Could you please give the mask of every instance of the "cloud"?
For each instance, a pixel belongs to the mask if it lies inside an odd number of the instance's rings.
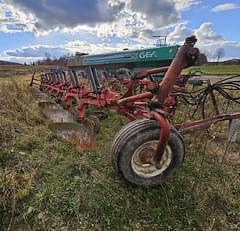
[[[0,31],[3,32],[7,33],[24,32],[26,31],[37,32],[35,26],[33,25],[37,22],[36,20],[31,13],[26,14],[19,11],[14,8],[14,6],[6,4],[5,2],[0,2]]]
[[[72,1],[64,0],[53,1],[51,0],[4,0],[2,4],[0,0],[1,8],[5,7],[3,11],[0,10],[0,21],[6,25],[13,24],[18,24],[14,31],[30,31],[37,35],[42,35],[54,31],[64,30],[70,32],[79,32],[82,28],[87,26],[100,34],[99,27],[113,27],[111,28],[122,27],[119,29],[126,31],[125,26],[129,31],[129,27],[135,28],[144,27],[148,29],[168,26],[177,23],[181,18],[181,11],[188,10],[193,6],[200,3],[200,0],[116,0],[70,0]],[[2,12],[6,14],[7,10],[10,14],[7,16],[1,17]],[[5,32],[9,30],[5,25]],[[136,32],[133,32],[133,36],[136,36]],[[118,33],[115,29],[113,33]],[[103,37],[106,33],[103,32]]]
[[[200,42],[206,43],[211,42],[215,42],[224,41],[224,39],[222,35],[217,35],[213,30],[213,24],[210,22],[206,22],[202,24],[201,24],[199,28],[194,31],[194,33],[197,37]]]
[[[44,35],[52,32],[57,33],[75,33],[84,40],[88,40],[82,34],[90,34],[98,41],[95,45],[93,41],[78,41],[67,42],[59,46],[51,46],[41,45],[24,47],[14,50],[9,50],[5,52],[5,56],[9,57],[33,59],[42,58],[49,54],[56,57],[77,51],[92,53],[100,53],[121,50],[127,46],[132,49],[152,45],[156,39],[152,36],[164,35],[168,35],[168,42],[173,43],[181,44],[187,36],[194,34],[198,37],[198,46],[204,49],[209,53],[213,53],[217,46],[221,47],[226,46],[226,56],[231,57],[238,55],[235,51],[239,51],[239,42],[229,41],[225,41],[223,36],[214,32],[212,23],[206,22],[201,25],[197,28],[189,28],[187,22],[182,22],[181,13],[188,10],[202,2],[201,0],[70,0],[60,0],[56,1],[50,0],[4,0],[4,3],[0,0],[0,31],[9,32],[17,32],[30,31],[37,35]],[[236,4],[230,3],[215,6],[215,12],[238,7]],[[111,38],[116,40],[114,45]],[[104,39],[100,44],[101,39]]]
[[[170,34],[169,34],[167,38],[168,40],[168,42],[173,43],[182,43],[186,37],[187,37],[193,34],[194,33],[192,29],[188,28],[187,29],[187,24],[185,23],[179,23]]]
[[[110,42],[100,43],[92,44],[94,43],[89,43],[86,41],[75,40],[67,43],[63,46],[66,48],[73,54],[76,52],[82,52],[92,54],[96,54],[120,51],[124,49],[125,48],[129,48],[132,50],[136,49],[140,49],[143,44],[138,43],[132,44],[130,45],[127,41],[123,41],[116,43],[115,44]]]
[[[63,55],[66,55],[69,51],[68,49],[56,46],[37,45],[35,46],[23,47],[19,49],[13,50],[6,50],[4,54],[9,56],[16,57],[22,57],[27,58],[25,57],[39,58],[43,58],[50,55],[51,56],[59,57]]]
[[[40,58],[25,57],[13,57],[5,55],[0,55],[0,60],[12,62],[20,63],[24,64],[22,63],[30,63],[34,61],[38,61],[39,59]]]
[[[130,7],[130,9],[134,12],[140,12],[145,19],[153,25],[159,27],[165,26],[171,24],[176,23],[180,18],[179,12],[176,9],[175,4],[173,1],[165,0],[147,0],[149,1],[141,0],[131,0]]]
[[[9,0],[5,0],[5,3],[12,7],[13,13],[19,12],[24,15],[28,18],[30,17],[34,18],[34,24],[35,30],[53,30],[57,28],[74,27],[81,25],[94,25],[106,22],[110,22],[115,21],[118,17],[120,13],[125,7],[125,3],[121,1],[114,0],[93,0],[89,1],[83,0],[73,0],[70,2],[67,0],[58,0],[57,2],[50,0]]]
[[[19,49],[5,51],[3,56],[1,56],[1,59],[14,61],[18,60],[18,62],[29,62],[34,61],[48,57],[58,57],[69,54],[75,54],[75,52],[80,52],[92,54],[96,54],[112,52],[120,51],[125,48],[129,48],[132,50],[136,49],[145,48],[152,44],[146,43],[135,43],[131,44],[127,41],[123,41],[112,45],[110,41],[103,43],[90,43],[86,41],[75,40],[58,46],[51,46],[39,45],[35,46],[23,47]],[[223,48],[225,52],[225,56],[224,59],[235,58],[240,58],[240,41],[233,41],[217,40],[219,41],[210,40],[206,42],[199,40],[197,46],[201,51],[207,55],[209,60],[214,60],[214,55],[219,48]],[[199,31],[199,28],[195,30],[195,31]]]
[[[137,31],[135,36],[132,32],[132,38],[126,37],[128,36],[116,37],[113,41],[110,36],[96,42],[92,41],[87,41],[75,40],[56,46],[39,45],[24,47],[14,50],[9,50],[4,53],[5,57],[11,57],[12,59],[21,58],[24,60],[33,60],[45,58],[47,54],[53,57],[59,57],[68,54],[73,54],[77,51],[92,54],[104,53],[123,50],[125,48],[134,49],[138,49],[142,47],[146,47],[153,46],[154,40],[153,35],[157,35],[168,34],[168,42],[172,44],[182,44],[185,38],[193,34],[197,36],[198,40],[197,45],[208,57],[211,60],[214,54],[218,48],[223,48],[225,51],[225,59],[230,58],[239,58],[240,50],[240,41],[226,41],[223,36],[214,32],[213,24],[209,22],[202,23],[198,28],[189,28],[187,22],[177,24],[173,31],[169,33],[169,28],[167,27],[163,29],[154,30],[154,28]]]
[[[96,44],[85,41],[76,40],[74,41],[68,42],[64,44],[58,45],[60,46],[39,45],[24,47],[23,47],[19,49],[12,50],[8,50],[4,52],[4,57],[10,57],[15,59],[18,58],[30,59],[34,60],[41,59],[48,57],[59,57],[70,54],[74,55],[76,52],[80,52],[92,54],[107,53],[107,52],[120,51],[124,49],[122,48],[129,48],[129,46],[128,42],[120,42],[115,44],[111,44],[110,41],[105,43],[96,43]],[[133,45],[131,45],[131,49],[138,49],[143,45],[141,44],[136,43]]]
[[[168,36],[168,41],[174,43],[182,43],[186,37],[190,36],[194,34],[195,34],[198,39],[198,43],[206,43],[213,42],[224,41],[224,39],[222,35],[217,35],[213,30],[213,24],[209,22],[205,22],[200,25],[199,28],[195,29],[192,29],[187,27],[187,23],[181,23],[177,25],[173,31]]]
[[[197,45],[197,47],[199,47],[201,51],[207,55],[209,60],[213,60],[217,49],[222,48],[223,48],[225,52],[225,56],[224,59],[235,58],[240,58],[240,42],[238,41],[229,41],[225,40],[223,36],[215,33],[213,29],[213,24],[209,22],[206,22],[202,24],[197,28],[193,29],[187,27],[187,23],[182,23],[178,24],[175,28],[168,36],[168,42],[173,43],[181,44],[183,43],[185,38],[193,34],[195,34],[198,40]]]
[[[220,48],[221,48],[226,52],[224,52],[225,54],[223,58],[224,60],[234,58],[240,59],[240,42],[238,41],[218,41],[220,42],[202,43],[200,47],[202,51],[208,55],[209,60],[214,60],[215,62],[215,56],[214,58],[216,51]]]
[[[194,7],[192,6],[197,5],[201,3],[203,1],[199,0],[174,0],[176,9],[180,11],[185,11],[191,9],[191,7]]]
[[[159,36],[166,36],[169,32],[167,28],[162,28],[164,29],[143,29],[140,33],[140,39],[153,39],[154,37],[157,38]]]
[[[211,11],[216,12],[220,12],[229,10],[238,9],[240,8],[240,5],[239,5],[232,3],[224,3],[226,4],[222,4],[218,5],[211,9]]]

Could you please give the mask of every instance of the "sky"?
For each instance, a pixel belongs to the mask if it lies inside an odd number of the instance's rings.
[[[207,55],[209,60],[213,60],[217,50],[220,48],[224,48],[224,59],[240,58],[240,0],[229,0],[229,1],[217,0],[116,0],[0,0],[0,60],[19,62],[30,62],[47,57],[53,58],[65,55],[72,55],[76,52],[82,52],[92,54],[104,53],[126,49],[136,49],[155,46],[157,40],[156,36],[167,36],[167,43],[172,44],[182,44],[185,38],[193,34],[197,36],[198,40],[197,45],[203,53]]]

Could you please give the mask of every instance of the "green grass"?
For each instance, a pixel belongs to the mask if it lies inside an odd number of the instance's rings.
[[[205,74],[236,74],[240,74],[240,65],[224,65],[221,64],[217,65],[205,65],[198,67],[191,67],[185,70],[184,69],[184,73],[187,73],[192,70],[194,73],[194,70],[198,72],[199,70]]]
[[[0,230],[62,230],[134,230],[138,231],[147,230],[238,230],[240,226],[240,181],[238,168],[220,163],[221,157],[215,158],[206,154],[204,147],[209,137],[204,132],[185,137],[186,147],[187,152],[183,166],[175,177],[159,187],[149,188],[134,187],[121,180],[113,170],[108,158],[110,147],[114,136],[121,127],[127,123],[126,119],[111,111],[108,119],[102,122],[101,130],[97,137],[98,147],[96,151],[76,151],[74,147],[48,130],[47,123],[39,114],[37,106],[37,99],[24,85],[5,83],[0,86],[0,142],[2,146],[0,152]]]

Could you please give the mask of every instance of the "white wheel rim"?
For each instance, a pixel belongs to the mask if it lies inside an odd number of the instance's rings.
[[[156,163],[152,162],[153,163],[143,163],[140,159],[140,154],[145,150],[143,149],[150,148],[156,150],[158,142],[160,142],[157,140],[155,141],[149,141],[139,146],[135,151],[132,157],[131,161],[131,165],[134,172],[138,175],[147,178],[153,177],[159,175],[166,170],[169,166],[172,160],[172,151],[169,145],[166,146],[164,153],[159,163],[158,164],[158,168],[156,167]]]

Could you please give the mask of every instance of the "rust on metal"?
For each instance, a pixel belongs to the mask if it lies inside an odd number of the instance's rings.
[[[49,129],[69,142],[74,145],[75,145],[78,150],[83,150],[96,149],[96,139],[92,126],[88,127],[84,124],[78,123],[68,123],[64,122],[66,123],[55,123],[49,124]]]
[[[154,158],[156,154],[156,150],[155,149],[151,147],[148,147],[144,149],[144,151],[143,149],[141,153],[139,153],[139,158],[141,162],[141,163],[146,164],[155,164]]]

